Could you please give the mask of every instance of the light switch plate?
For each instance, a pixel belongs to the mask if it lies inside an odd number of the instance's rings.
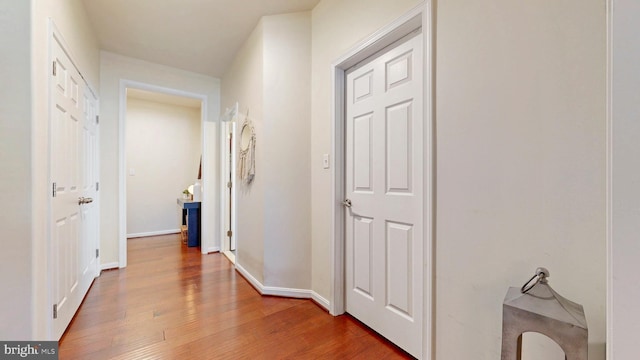
[[[329,169],[330,167],[329,154],[324,154],[323,157],[323,168],[325,169]]]
[[[129,171],[129,176],[135,176],[135,168],[130,168]]]

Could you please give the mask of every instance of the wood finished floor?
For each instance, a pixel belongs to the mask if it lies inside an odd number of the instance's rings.
[[[260,296],[221,254],[200,255],[198,248],[188,248],[182,245],[178,235],[169,235],[128,240],[128,265],[127,269],[106,271],[95,280],[80,309],[61,340],[59,350],[60,359],[339,359],[402,359],[411,357],[348,315],[333,317],[309,300],[292,299]]]

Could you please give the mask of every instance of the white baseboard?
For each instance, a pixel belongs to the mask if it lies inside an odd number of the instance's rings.
[[[261,294],[263,294],[264,288],[264,286],[254,277],[240,265],[236,262],[235,266],[236,270]]]
[[[215,253],[216,252],[220,252],[221,250],[219,246],[213,246],[215,247],[210,247],[207,249],[205,254]]]
[[[231,263],[235,265],[236,261],[235,255],[233,252],[229,251],[225,251],[221,252]]]
[[[117,262],[110,262],[112,263],[108,263],[100,264],[101,271],[102,270],[107,270],[116,269],[120,267],[119,263]]]
[[[236,263],[235,268],[261,295],[285,297],[307,299],[311,299],[326,310],[329,311],[330,305],[329,301],[310,289],[301,289],[265,286],[261,283],[245,269],[240,265]]]
[[[313,300],[320,306],[330,313],[330,304],[329,300],[324,298],[314,291],[312,291],[311,294],[311,299]]]
[[[267,286],[264,286],[263,291],[263,295],[277,296],[284,297],[298,298],[307,299],[311,299],[311,290],[303,289],[287,288]]]
[[[138,233],[128,234],[125,236],[128,238],[136,238],[143,237],[156,236],[180,233],[180,229],[172,229],[168,230],[165,230],[149,232]]]

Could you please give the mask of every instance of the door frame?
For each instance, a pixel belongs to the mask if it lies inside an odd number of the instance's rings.
[[[204,175],[208,173],[204,169],[208,167],[209,157],[205,151],[205,129],[204,125],[207,120],[208,108],[207,96],[204,94],[193,93],[185,91],[127,79],[120,79],[119,88],[119,111],[118,136],[119,156],[118,160],[119,166],[119,208],[118,231],[119,255],[119,268],[123,268],[127,266],[127,234],[126,230],[127,218],[127,191],[126,186],[127,182],[126,145],[126,131],[127,99],[126,90],[130,88],[184,97],[196,99],[201,101],[201,123],[202,173],[202,185],[203,189],[213,188],[215,181],[209,177]],[[201,254],[207,254],[209,249],[215,245],[204,242],[211,237],[206,235],[210,231],[208,227],[202,227],[201,232]],[[203,206],[212,206],[214,205],[205,205],[203,202]]]
[[[237,121],[239,113],[239,105],[237,101],[231,109],[227,109],[220,119],[220,124],[221,128],[220,135],[220,180],[220,200],[221,213],[220,223],[222,224],[220,228],[220,250],[234,265],[236,261],[236,256],[231,254],[229,247],[226,243],[227,237],[226,231],[230,229],[226,228],[227,215],[229,212],[228,205],[231,201],[231,225],[232,237],[236,234],[236,174],[236,145]],[[232,145],[231,159],[229,158],[229,154],[227,138],[229,131],[233,133],[234,139]],[[229,172],[227,170],[231,172],[232,181],[231,198],[229,200],[229,192],[227,186]],[[231,160],[231,168],[227,168],[230,161]]]
[[[640,146],[636,140],[640,135],[640,128],[635,120],[640,112],[640,106],[630,94],[640,92],[640,83],[637,73],[629,73],[640,56],[640,42],[636,35],[639,25],[629,20],[640,14],[640,8],[635,1],[607,0],[607,58],[606,81],[607,94],[606,101],[607,144],[606,153],[606,244],[607,248],[606,335],[606,359],[616,359],[628,357],[635,353],[635,335],[634,330],[640,316],[639,311],[629,311],[640,299],[640,293],[635,285],[638,281],[637,271],[640,267],[636,263],[640,255],[640,249],[636,240],[640,217],[636,205],[640,199],[637,183],[640,178],[640,171],[637,167],[637,159],[640,154]]]
[[[345,210],[342,202],[345,197],[345,181],[346,177],[345,164],[345,93],[345,71],[419,28],[423,30],[423,76],[424,148],[427,152],[424,157],[423,169],[424,173],[423,181],[424,197],[423,219],[424,233],[424,292],[423,311],[425,331],[423,333],[423,353],[425,359],[431,359],[433,350],[432,342],[433,334],[433,306],[435,263],[433,247],[435,217],[434,213],[435,165],[434,109],[433,54],[433,3],[427,0],[356,45],[331,65],[333,85],[332,104],[332,148],[334,163],[332,170],[332,219],[330,311],[331,315],[339,315],[345,312],[346,293],[345,288]]]

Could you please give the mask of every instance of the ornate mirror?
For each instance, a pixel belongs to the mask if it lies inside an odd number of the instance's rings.
[[[247,151],[249,148],[253,135],[253,131],[250,126],[251,125],[246,122],[245,121],[241,130],[240,143],[240,150],[243,151]]]
[[[240,137],[238,167],[238,173],[241,181],[246,184],[250,184],[255,176],[255,147],[256,139],[253,124],[247,116],[241,128]]]

